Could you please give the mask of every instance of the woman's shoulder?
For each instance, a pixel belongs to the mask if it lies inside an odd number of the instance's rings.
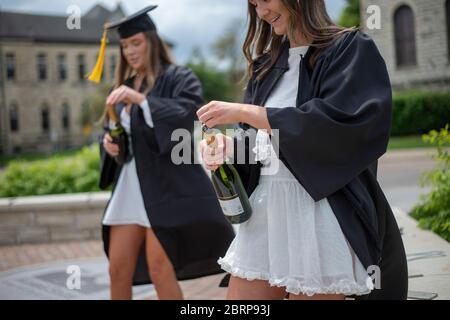
[[[345,52],[350,52],[348,53],[354,54],[358,53],[362,54],[368,50],[378,50],[376,45],[372,38],[365,33],[358,29],[352,29],[354,30],[349,30],[342,33],[322,54],[323,58],[324,57],[334,56],[335,57]]]
[[[181,65],[172,64],[168,64],[164,66],[164,75],[172,78],[176,78],[178,79],[188,77],[195,77],[195,73],[189,67]]]

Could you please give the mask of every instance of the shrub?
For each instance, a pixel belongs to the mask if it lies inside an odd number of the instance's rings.
[[[431,192],[422,198],[422,203],[413,208],[410,214],[419,221],[419,226],[423,228],[431,230],[450,242],[450,156],[448,150],[450,143],[449,127],[447,124],[446,127],[438,132],[433,130],[428,135],[424,135],[424,140],[432,144],[437,146],[437,154],[433,157],[437,159],[438,165],[436,169],[424,174],[422,180],[422,184],[432,186]]]
[[[12,197],[36,195],[57,194],[85,192],[99,191],[98,185],[99,175],[99,158],[98,145],[91,145],[93,146],[85,147],[72,156],[56,156],[50,159],[29,161],[10,161],[6,167],[4,172],[0,175],[0,197]]]
[[[437,128],[443,128],[450,119],[450,92],[445,93],[419,92],[405,92],[395,94],[393,98],[393,114],[391,135],[396,136],[402,135],[425,134],[430,131]]]

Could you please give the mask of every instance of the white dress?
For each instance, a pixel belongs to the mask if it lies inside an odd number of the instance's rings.
[[[126,225],[133,224],[142,226],[147,228],[151,227],[145,207],[137,173],[134,156],[131,161],[123,165],[121,172],[104,216],[103,221],[103,225]],[[122,126],[128,134],[130,151],[133,152],[131,148],[131,139],[130,116],[123,107],[120,117]],[[153,128],[153,124],[151,117],[146,99],[140,106],[143,110],[146,123]]]
[[[371,279],[346,239],[326,198],[316,203],[282,162],[278,160],[268,137],[264,131],[258,131],[255,150],[256,160],[261,161],[266,174],[261,176],[257,187],[249,199],[254,213],[248,221],[238,226],[237,234],[224,257],[217,260],[222,268],[234,276],[249,280],[259,279],[268,281],[272,286],[285,287],[287,292],[295,294],[305,294],[309,296],[316,294],[329,294],[362,295],[370,293],[373,288]],[[309,47],[298,47],[289,49],[289,69],[282,77],[266,103],[266,107],[295,107],[297,92],[300,60]],[[277,162],[278,169],[275,174],[269,168]]]

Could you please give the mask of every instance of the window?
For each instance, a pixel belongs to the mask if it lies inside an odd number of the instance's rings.
[[[45,132],[49,132],[50,130],[50,115],[48,106],[44,104],[41,111],[41,126],[43,131]]]
[[[41,80],[46,80],[47,78],[47,58],[45,54],[39,54],[37,57],[37,63],[38,79]]]
[[[446,3],[446,12],[447,30],[447,36],[448,54],[448,59],[450,64],[450,0],[447,0]]]
[[[62,108],[62,126],[67,132],[70,128],[70,108],[68,104],[66,103],[65,103]]]
[[[400,67],[414,66],[417,65],[416,48],[414,15],[412,9],[406,5],[401,5],[396,11],[394,15],[394,23],[396,58],[397,66]]]
[[[7,80],[13,80],[15,79],[16,71],[16,66],[15,55],[12,53],[7,53],[6,56],[6,76]]]
[[[117,59],[115,55],[112,55],[110,59],[111,59],[110,64],[110,74],[111,80],[113,80],[115,79],[115,75],[117,63]]]
[[[18,108],[16,103],[13,103],[11,106],[9,113],[10,117],[10,128],[11,132],[18,132],[19,130],[19,117]]]
[[[80,81],[84,81],[85,79],[86,74],[85,57],[83,54],[79,54],[81,55],[78,55],[78,76]]]
[[[59,54],[58,57],[58,72],[59,80],[66,80],[67,78],[67,62],[66,55],[64,54]]]

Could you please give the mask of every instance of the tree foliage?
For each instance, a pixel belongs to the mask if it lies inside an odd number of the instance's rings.
[[[339,21],[339,25],[346,27],[359,27],[360,23],[360,1],[358,0],[346,0],[346,5],[343,11],[340,16]]]

